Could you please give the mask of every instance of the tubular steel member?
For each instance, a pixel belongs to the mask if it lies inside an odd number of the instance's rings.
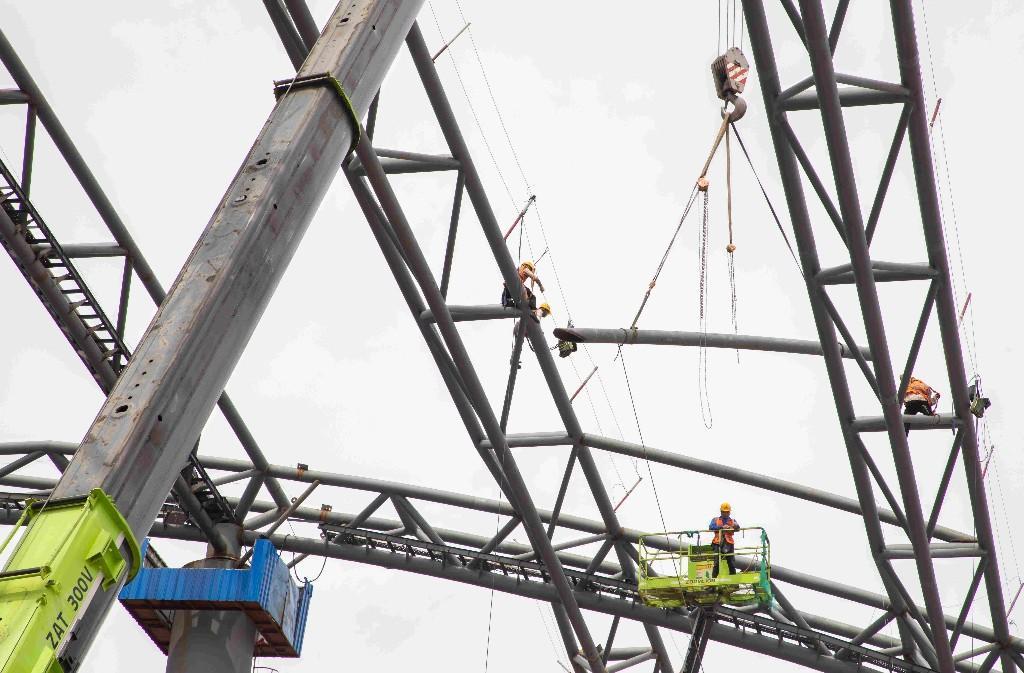
[[[813,316],[822,346],[832,393],[840,419],[851,419],[856,416],[845,370],[842,364],[835,324],[831,320],[814,279],[821,269],[796,154],[787,137],[785,113],[780,111],[768,115],[772,139],[792,222]],[[763,97],[769,109],[774,110],[782,89],[767,21],[762,3],[744,0],[743,4]],[[885,543],[871,482],[871,477],[858,444],[859,439],[846,420],[841,423],[849,461],[867,536],[872,549],[881,549]],[[898,579],[889,563],[878,554],[873,554],[876,566],[890,601],[899,612],[905,611],[907,606]],[[916,647],[912,635],[902,619],[899,623],[901,640],[907,649]],[[802,33],[803,23],[796,23]]]
[[[595,343],[687,346],[781,352],[798,354],[823,355],[823,350],[819,342],[785,338],[742,335],[657,330],[581,328],[573,327],[570,328],[556,328],[552,335],[559,339],[576,343]],[[840,352],[844,358],[855,358],[854,353],[840,344]],[[870,361],[871,355],[867,348],[858,347],[863,358]]]
[[[761,2],[743,0],[773,138],[810,295],[859,496],[864,503],[872,497],[871,477],[865,473],[867,453],[859,433],[875,428],[887,431],[906,513],[904,526],[913,549],[926,611],[910,604],[909,595],[887,557],[876,519],[864,511],[866,529],[879,573],[898,610],[901,603],[908,609],[897,621],[907,653],[918,648],[933,668],[951,672],[961,655],[952,656],[953,642],[944,635],[942,607],[928,542],[931,534],[924,518],[899,400],[902,392],[895,379],[875,284],[884,280],[897,281],[934,278],[919,325],[924,325],[934,302],[954,403],[954,414],[947,424],[958,427],[979,549],[988,552],[988,563],[976,578],[984,575],[993,627],[1000,643],[1009,637],[996,560],[992,555],[992,533],[984,490],[980,488],[977,442],[970,416],[965,373],[934,182],[918,53],[911,4],[905,0],[890,0],[901,84],[895,86],[834,73],[831,50],[836,34],[828,38],[822,6],[810,0],[801,0],[802,20],[793,22],[803,29],[814,76],[786,91],[798,91],[815,83],[814,106],[821,112],[841,215],[836,223],[850,251],[850,264],[842,266],[841,282],[855,281],[873,362],[882,417],[876,418],[856,417],[845,375],[832,348],[838,314],[829,316],[822,303],[829,301],[823,286],[838,278],[816,275],[821,271],[794,155],[795,151],[808,175],[813,174],[786,119],[786,108]],[[843,82],[896,95],[905,106],[867,225],[863,220],[842,110],[845,103],[837,84]],[[905,130],[909,132],[916,191],[932,275],[920,265],[905,265],[894,275],[870,259],[868,246]],[[995,651],[982,668],[987,670],[998,654],[1006,671],[1015,665],[1010,650]],[[906,373],[916,357],[924,327],[919,326]],[[976,585],[968,591],[961,614],[965,614],[973,604]],[[943,485],[932,511],[936,511],[946,490]],[[883,492],[889,487],[876,475]]]
[[[465,188],[506,286],[513,289],[522,287],[506,243],[454,114],[418,25],[414,25],[407,39],[410,53],[452,156],[460,162],[465,179]],[[578,438],[583,433],[539,325],[531,320],[526,322],[527,334],[566,430],[571,437]],[[617,518],[613,506],[589,449],[577,443],[577,459],[610,535],[617,538],[622,536],[622,527]],[[671,668],[671,662],[655,626],[646,629],[662,666]],[[623,564],[628,563],[619,544],[614,547]],[[589,645],[582,643],[584,650],[589,650]]]
[[[325,76],[333,86],[293,86],[282,95],[185,266],[51,496],[55,499],[81,497],[99,487],[110,497],[136,538],[147,531],[164,501],[181,464],[185,461],[342,159],[358,139],[358,117],[366,111],[404,39],[422,3],[393,0],[347,0],[340,3],[298,76]],[[57,538],[55,517],[39,516],[29,521],[26,536],[35,559],[37,540],[50,539],[58,545],[56,574],[80,567],[91,556],[71,550],[75,535]],[[50,659],[80,659],[96,632],[76,633],[71,621],[67,637],[55,644],[35,641],[30,646],[47,650]],[[104,615],[124,574],[113,575],[97,601],[97,591],[83,596],[75,613]],[[33,613],[33,600],[25,595],[8,609]],[[7,569],[23,569],[12,560]],[[21,638],[9,638],[13,647]]]

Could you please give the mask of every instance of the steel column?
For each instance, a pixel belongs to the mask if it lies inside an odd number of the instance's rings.
[[[294,88],[277,105],[178,278],[53,493],[53,497],[77,496],[99,486],[113,498],[138,538],[149,530],[177,473],[190,452],[231,371],[348,148],[356,136],[348,111],[331,88]],[[307,60],[302,74],[333,73],[347,90],[356,110],[365,111],[395,56],[421,3],[392,0],[341,2],[328,31]],[[105,615],[117,586],[82,606],[79,614],[87,619]],[[80,659],[96,631],[79,628],[68,651]],[[0,55],[10,68],[11,47],[0,35]],[[33,96],[44,124],[52,113]]]
[[[835,327],[821,299],[819,287],[815,279],[821,269],[794,148],[787,137],[791,132],[783,111],[777,109],[781,88],[770,34],[762,3],[757,0],[744,0],[743,5],[776,155],[790,213],[813,316],[823,350],[832,393],[836,404],[867,535],[878,571],[890,599],[900,612],[904,610],[904,601],[896,585],[898,581],[888,562],[878,555],[885,543],[880,524],[879,512],[874,499],[870,476],[856,443],[857,436],[849,424],[855,413],[837,340]],[[905,645],[912,643],[912,635],[901,625],[901,637]],[[791,13],[791,17],[806,42],[802,21]]]
[[[962,444],[963,461],[979,544],[990,552],[984,575],[987,597],[994,630],[999,641],[1006,642],[1010,636],[998,568],[994,553],[995,547],[986,494],[982,484],[977,436],[970,416],[963,354],[959,335],[958,320],[950,282],[942,282],[936,295],[936,307],[939,320],[941,340],[945,357],[955,412],[959,418],[965,419]],[[909,125],[910,149],[929,260],[942,279],[950,279],[949,264],[944,247],[938,196],[934,180],[934,169],[931,155],[913,9],[909,0],[890,0],[902,85],[910,90],[913,109]],[[1010,655],[1004,651],[1000,654],[1003,671],[1010,671],[1014,664]]]
[[[256,626],[243,610],[196,610],[180,609],[175,611],[166,664],[166,673],[250,673],[253,665],[254,645],[257,634]],[[207,558],[187,564],[185,568],[214,568],[227,569],[234,568],[241,550],[240,528],[234,524],[223,524],[218,527],[217,535],[229,542],[223,552],[208,548]]]

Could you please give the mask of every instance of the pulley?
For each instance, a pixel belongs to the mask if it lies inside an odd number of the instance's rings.
[[[740,49],[736,47],[731,47],[711,63],[711,70],[715,87],[716,95],[727,104],[732,103],[733,109],[729,111],[723,106],[723,117],[728,116],[731,122],[738,121],[746,113],[746,103],[740,96],[744,89],[749,70],[749,63]]]

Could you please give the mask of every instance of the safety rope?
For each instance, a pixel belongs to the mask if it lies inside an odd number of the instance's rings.
[[[940,224],[943,234],[943,240],[949,267],[951,283],[955,304],[959,304],[959,297],[969,292],[969,286],[959,232],[958,216],[942,116],[938,110],[943,99],[938,98],[938,89],[927,14],[926,2],[921,2],[921,14],[924,30],[932,92],[936,99],[935,108],[929,129],[933,131],[932,127],[937,119],[939,130],[939,143],[942,149],[942,162],[946,188],[944,193],[942,177],[939,173],[939,161],[933,161],[933,176],[935,180],[940,212]],[[964,342],[971,366],[976,375],[979,370],[976,337],[972,309],[970,321],[969,332],[966,325],[959,325],[963,330]],[[958,288],[957,279],[954,273],[954,261],[951,254],[949,237],[946,226],[945,208],[944,203],[948,196],[957,255],[955,260],[960,282]],[[934,133],[929,132],[929,144],[933,157],[937,157]]]
[[[652,488],[662,527],[664,531],[668,530],[664,517],[663,511],[649,459],[648,458],[646,444],[642,430],[630,379],[624,356],[620,352],[620,361],[626,384],[643,453],[649,476],[652,484]]]
[[[795,264],[799,274],[803,277],[803,271],[797,256],[786,232],[766,190],[752,161],[749,153],[736,126],[732,124],[732,129],[749,166],[752,172],[779,231]]]
[[[698,189],[695,184],[682,215],[650,282],[640,305],[630,325],[630,330],[635,329],[653,290],[662,271],[678,235],[697,197]]]

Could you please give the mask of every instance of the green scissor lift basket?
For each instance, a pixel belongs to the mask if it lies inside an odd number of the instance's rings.
[[[715,531],[689,531],[644,535],[639,540],[639,569],[638,590],[644,603],[653,607],[674,608],[688,606],[710,606],[719,604],[741,606],[754,604],[771,605],[772,597],[770,578],[770,542],[763,528],[746,528],[735,530],[736,540],[734,562],[738,573],[730,575],[725,557],[720,557],[710,543]],[[755,542],[744,544],[744,539],[753,534],[756,538]],[[718,577],[712,576],[715,563],[720,564]]]

